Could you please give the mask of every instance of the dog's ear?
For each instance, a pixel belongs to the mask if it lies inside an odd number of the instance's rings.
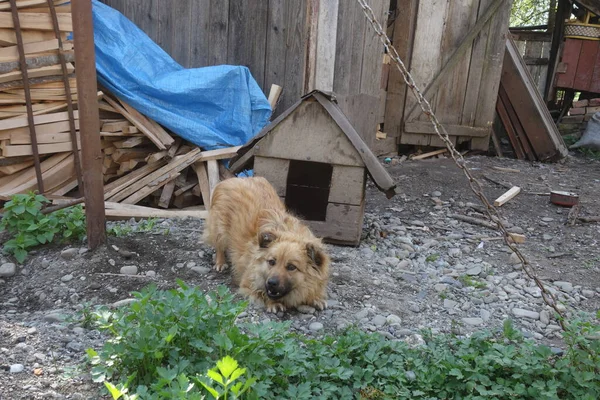
[[[326,261],[327,257],[322,247],[309,242],[306,246],[307,254],[309,258],[317,269],[320,269]]]
[[[258,239],[259,247],[262,248],[268,248],[271,244],[272,242],[276,240],[276,235],[270,232],[259,232]]]

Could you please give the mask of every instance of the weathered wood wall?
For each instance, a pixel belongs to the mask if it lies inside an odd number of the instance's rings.
[[[436,0],[398,0],[398,16],[395,22],[393,40],[419,87],[427,92],[426,96],[438,118],[445,126],[455,143],[470,142],[470,148],[487,150],[494,116],[511,4],[512,0],[472,0],[458,1]],[[388,136],[396,137],[399,144],[431,146],[443,146],[427,119],[421,112],[412,93],[408,93],[397,72],[390,68],[384,129]]]
[[[178,62],[185,67],[198,67],[221,64],[246,65],[267,96],[272,83],[283,86],[282,96],[274,117],[299,100],[303,94],[313,89],[334,91],[341,108],[370,148],[374,146],[381,91],[381,78],[383,46],[368,23],[356,0],[120,0],[101,0],[106,4],[119,10],[145,32]],[[370,4],[384,27],[390,0],[370,0]]]
[[[552,38],[550,33],[541,32],[537,33],[514,33],[512,36],[519,51],[524,60],[540,94],[544,95],[549,65],[549,60]]]

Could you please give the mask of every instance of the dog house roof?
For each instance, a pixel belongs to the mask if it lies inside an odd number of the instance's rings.
[[[334,94],[317,90],[315,90],[305,95],[298,101],[260,131],[254,138],[239,149],[236,156],[231,161],[231,170],[236,171],[240,171],[249,161],[253,155],[253,150],[256,144],[288,116],[296,110],[302,103],[311,98],[313,98],[318,101],[333,119],[359,154],[366,168],[369,175],[379,190],[385,193],[388,198],[395,196],[395,189],[396,185],[391,177],[375,156],[364,142],[341,110],[336,104]]]

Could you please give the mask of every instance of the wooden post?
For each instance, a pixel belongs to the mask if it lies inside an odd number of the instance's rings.
[[[93,249],[106,242],[105,215],[102,170],[102,159],[99,116],[98,106],[93,24],[91,0],[78,0],[71,3],[73,27],[73,35],[75,51],[76,79],[77,83],[82,155],[83,176],[87,230],[88,249]]]

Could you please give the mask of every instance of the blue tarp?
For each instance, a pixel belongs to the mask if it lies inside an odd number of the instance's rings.
[[[267,99],[247,67],[224,65],[187,69],[176,62],[133,23],[116,10],[98,1],[93,0],[93,15],[97,73],[99,82],[115,95],[142,113],[183,138],[205,149],[214,149],[245,144],[268,123],[272,111]]]

